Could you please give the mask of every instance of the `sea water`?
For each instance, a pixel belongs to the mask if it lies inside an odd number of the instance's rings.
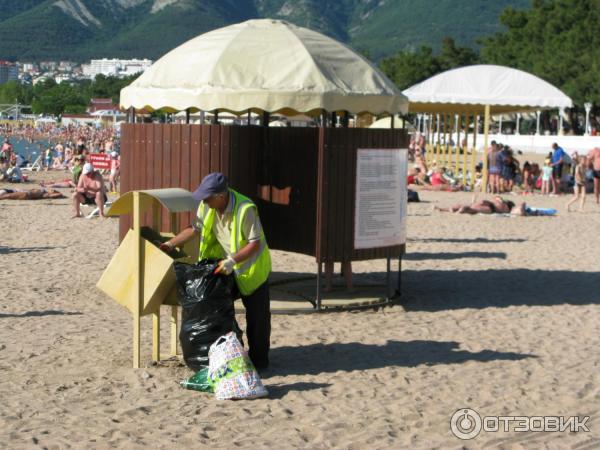
[[[25,139],[21,139],[14,137],[9,139],[13,146],[14,152],[21,155],[25,160],[32,162],[50,145],[48,140],[36,140],[31,143]]]

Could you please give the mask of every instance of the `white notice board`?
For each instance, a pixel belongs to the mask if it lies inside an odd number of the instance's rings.
[[[379,248],[400,245],[406,242],[407,180],[407,149],[358,149],[357,156],[356,193],[354,237],[354,249],[360,249]]]

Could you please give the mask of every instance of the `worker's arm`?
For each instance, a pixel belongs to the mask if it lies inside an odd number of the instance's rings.
[[[220,261],[218,266],[215,271],[215,273],[220,273],[222,272],[228,275],[232,272],[235,264],[239,264],[243,262],[251,257],[259,251],[260,247],[260,240],[254,240],[249,242],[236,253]]]
[[[260,240],[256,240],[248,243],[237,252],[232,257],[237,264],[238,264],[248,259],[258,252],[260,247]]]
[[[172,238],[164,243],[160,245],[161,250],[166,252],[170,252],[174,248],[182,245],[192,239],[199,234],[199,231],[191,226],[189,226]]]

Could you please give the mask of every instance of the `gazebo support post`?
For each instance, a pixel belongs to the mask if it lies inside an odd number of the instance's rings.
[[[490,104],[485,105],[484,118],[484,127],[483,160],[482,187],[482,192],[485,193],[487,192],[488,170],[488,156],[487,154],[488,146],[489,130],[490,122]]]
[[[471,160],[470,164],[471,178],[470,180],[471,190],[473,190],[475,185],[476,171],[475,172],[477,154],[476,139],[478,131],[478,117],[475,113],[472,117],[473,121],[473,132],[471,152]]]
[[[216,125],[218,125],[219,121],[218,120],[218,112],[217,110],[213,110],[213,114],[211,122],[211,124]]]
[[[322,263],[318,261],[317,265],[316,296],[316,310],[319,311],[321,310],[321,291],[322,279],[321,281],[322,275]]]
[[[464,138],[464,146],[462,146],[462,166],[463,186],[466,186],[467,178],[467,165],[468,167],[467,158],[468,140],[469,134],[468,129],[469,131],[469,117],[470,116],[466,115],[461,117],[461,125],[465,127]]]
[[[386,259],[386,300],[389,302],[393,296],[393,294],[391,288],[391,259],[389,255],[388,255]]]
[[[400,298],[401,296],[401,288],[402,282],[401,284],[402,278],[401,280],[402,266],[402,256],[401,254],[398,258],[398,277],[397,284],[396,293]]]
[[[190,109],[188,109],[190,108],[186,109],[186,124],[189,124],[190,122]]]
[[[263,111],[261,121],[261,125],[264,127],[268,127],[269,125],[270,117],[270,113],[266,111]]]

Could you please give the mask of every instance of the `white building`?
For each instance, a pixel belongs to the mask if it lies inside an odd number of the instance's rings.
[[[152,65],[152,61],[147,59],[140,60],[138,59],[125,60],[115,59],[105,59],[91,60],[90,64],[86,64],[82,65],[83,75],[92,79],[101,74],[108,76],[112,76],[121,77],[135,74],[144,71]]]

